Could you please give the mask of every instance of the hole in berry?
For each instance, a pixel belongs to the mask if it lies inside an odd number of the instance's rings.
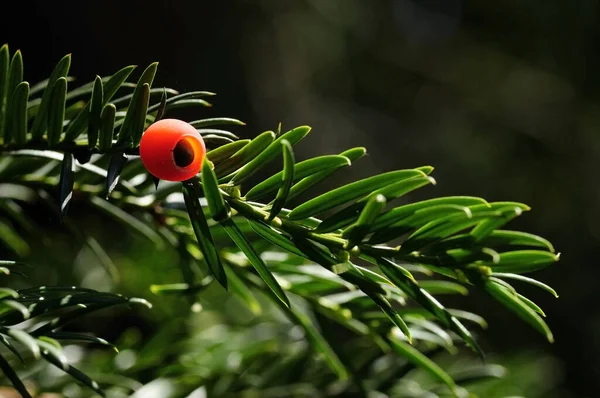
[[[173,150],[173,155],[175,163],[178,167],[187,167],[193,162],[194,158],[194,149],[192,145],[189,140],[184,138],[178,142]]]

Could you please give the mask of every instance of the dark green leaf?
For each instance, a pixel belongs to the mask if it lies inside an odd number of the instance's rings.
[[[99,310],[119,304],[123,304],[129,302],[124,299],[119,302],[106,302],[95,304],[91,304],[83,307],[81,306],[75,309],[52,319],[51,322],[46,323],[31,332],[31,335],[40,336],[48,333],[78,319],[83,316]]]
[[[557,293],[553,288],[542,282],[532,278],[517,274],[505,273],[499,273],[495,272],[491,275],[497,278],[512,279],[527,283],[540,288],[547,291],[557,298],[559,297]]]
[[[328,301],[327,296],[316,299],[317,300],[311,299],[314,309],[320,313],[350,330],[359,335],[369,336],[375,340],[377,344],[381,346],[386,344],[377,334],[370,330],[366,324],[353,317],[352,312],[334,302]]]
[[[448,352],[452,354],[456,354],[457,350],[453,344],[451,344],[441,336],[430,331],[424,328],[416,327],[413,326],[412,335],[413,333],[414,340],[422,342],[432,343],[436,346],[445,348]]]
[[[12,96],[16,88],[23,80],[23,59],[20,50],[17,50],[13,56],[10,65],[10,69],[8,69],[8,80],[3,84],[0,82],[0,138],[5,134],[8,139],[12,136],[12,132],[4,132],[4,130],[8,125],[8,120],[11,116],[10,114],[6,114],[6,118],[2,116],[3,112],[7,112],[11,110],[11,106]],[[0,69],[6,71],[7,69],[2,69],[2,55],[0,52]],[[6,138],[4,141],[5,144],[9,142]],[[0,76],[0,81],[4,78],[4,76]],[[8,59],[8,54],[6,54],[6,59]],[[4,75],[4,72],[0,72],[0,74]]]
[[[100,127],[99,138],[99,148],[101,151],[105,151],[111,148],[113,140],[116,108],[113,104],[107,104],[104,108],[101,115]]]
[[[10,57],[8,45],[4,44],[0,49],[0,138],[4,138],[4,132],[7,120],[7,114],[9,111],[8,104],[9,100],[12,96],[12,92],[8,92],[9,78],[9,67]],[[4,143],[6,143],[5,139]]]
[[[163,93],[166,95],[165,102],[169,98],[169,94],[174,96],[180,93],[176,90],[172,89],[163,87],[164,88],[154,88],[150,90],[150,95],[153,96],[156,94],[161,94],[161,98]],[[111,102],[115,104],[118,108],[125,104],[129,103],[133,97],[134,93],[133,92],[126,95],[113,99]],[[149,112],[156,111],[158,112],[158,108],[160,108],[161,101],[158,103],[153,105],[152,111],[149,110]],[[136,84],[132,84],[132,88],[135,89]]]
[[[233,269],[229,268],[225,268],[226,276],[227,274],[228,284],[231,292],[238,297],[241,301],[254,315],[259,316],[262,312],[262,308],[259,302],[250,289],[240,277],[236,273]]]
[[[474,213],[478,212],[491,210],[498,211],[512,210],[513,211],[529,211],[530,207],[525,204],[517,202],[509,202],[503,201],[505,202],[492,202],[484,204],[474,204],[469,207]]]
[[[214,220],[219,221],[230,216],[229,210],[225,203],[218,185],[217,179],[209,161],[205,158],[201,173],[201,178],[205,196],[207,200],[208,205],[211,216]]]
[[[19,315],[18,319],[22,321],[30,318],[31,314],[27,307],[20,302],[11,300],[2,300],[0,303],[0,307],[8,307],[8,310],[14,310],[18,311]],[[5,314],[1,317],[6,321]]]
[[[451,196],[449,197],[443,197],[426,200],[397,207],[381,215],[375,222],[373,228],[375,231],[381,229],[398,222],[412,215],[416,212],[423,209],[433,207],[449,205],[450,206],[468,206],[488,203],[483,199],[475,197],[461,196]]]
[[[4,335],[0,334],[0,342],[6,347],[19,359],[22,364],[26,364],[25,363],[21,354],[20,353]]]
[[[262,151],[254,158],[243,166],[234,176],[231,181],[234,184],[241,184],[246,179],[251,176],[279,155],[282,151],[281,140],[287,140],[292,145],[296,144],[310,132],[311,128],[307,126],[300,126],[289,131],[277,138],[267,148]]]
[[[8,297],[14,298],[18,298],[20,296],[19,295],[15,290],[7,288],[0,288],[0,299],[4,299]],[[2,261],[1,263],[0,261],[0,266],[14,266],[15,264],[14,262],[10,262]]]
[[[225,145],[234,142],[234,140],[230,138],[222,136],[223,135],[216,135],[210,134],[208,135],[202,135],[202,137],[207,147],[209,146],[213,147]]]
[[[272,131],[266,131],[254,138],[251,142],[244,146],[215,168],[215,172],[218,177],[226,176],[251,161],[268,148],[273,142],[275,135]]]
[[[8,93],[12,93],[17,86],[23,81],[23,60],[22,55],[20,50],[17,50],[14,54],[11,61],[10,66],[8,77]]]
[[[556,252],[553,245],[547,240],[539,236],[519,231],[503,230],[494,230],[485,238],[480,242],[482,245],[494,247],[497,246],[513,245],[518,246],[529,246],[545,248],[552,253]]]
[[[129,146],[137,144],[142,135],[147,115],[150,92],[150,86],[156,73],[157,63],[150,65],[140,78],[136,87],[124,118],[122,122],[121,127],[118,133],[118,144]]]
[[[334,168],[338,168],[344,166],[349,166],[351,163],[349,159],[343,156],[337,155],[328,155],[310,159],[297,163],[294,168],[294,182],[306,177],[327,169]],[[249,200],[257,200],[276,191],[280,186],[283,176],[283,170],[265,180],[251,189],[245,196]]]
[[[22,398],[32,398],[31,394],[27,390],[25,386],[15,371],[7,360],[0,354],[0,368],[5,376],[9,379],[14,387],[22,396]]]
[[[204,100],[200,99],[182,99],[184,100],[179,100],[175,102],[171,102],[167,101],[166,109],[169,110],[194,106],[210,107],[213,105],[208,102]],[[157,108],[154,106],[148,109],[151,113],[153,111]],[[169,100],[174,98],[174,97]]]
[[[245,140],[240,140],[224,145],[212,150],[207,152],[206,156],[208,160],[212,162],[216,165],[222,162],[230,157],[235,153],[247,145],[251,141],[247,139],[243,139]]]
[[[205,91],[193,91],[180,94],[176,95],[166,100],[167,109],[172,109],[185,106],[192,105],[196,104],[204,106],[211,106],[207,101],[195,99],[198,98],[217,95],[211,92]],[[160,104],[156,104],[148,108],[148,112],[152,112],[156,110],[160,107]]]
[[[10,113],[12,123],[10,125],[6,133],[6,137],[11,137],[17,145],[24,145],[27,141],[27,101],[29,93],[29,85],[27,82],[23,82],[18,85],[13,94],[10,102],[11,106]]]
[[[485,289],[489,294],[522,319],[527,322],[544,335],[545,335],[549,342],[553,342],[554,340],[552,333],[546,324],[540,316],[517,296],[501,284],[491,280],[486,280],[484,285]]]
[[[379,189],[402,180],[420,175],[424,175],[421,171],[415,170],[399,170],[385,173],[354,182],[332,190],[306,202],[293,209],[288,216],[291,219],[295,220],[313,216],[348,202]]]
[[[468,295],[469,291],[465,286],[451,281],[439,280],[423,280],[419,282],[420,286],[431,294],[433,295],[448,294],[453,294]]]
[[[115,73],[103,86],[103,105],[107,105],[115,94],[122,86],[131,73],[135,68],[135,66],[128,66]],[[89,102],[86,106],[68,126],[65,135],[64,141],[68,142],[77,138],[85,129],[88,125],[89,109]],[[102,136],[100,140],[102,144]],[[116,112],[116,106],[115,108],[115,114]]]
[[[463,320],[467,320],[476,324],[485,329],[488,325],[484,318],[476,314],[469,312],[457,309],[448,309],[448,311],[451,315],[455,317]]]
[[[88,146],[91,150],[96,147],[98,139],[98,133],[101,123],[101,117],[104,101],[104,91],[102,81],[102,79],[97,75],[94,83],[89,109],[88,134]]]
[[[296,222],[295,224],[300,224],[311,229],[315,228],[319,225],[320,221],[319,219],[312,217],[310,217]],[[285,208],[284,208],[280,211],[281,216],[287,216],[288,213],[289,215],[290,210]],[[343,241],[339,240],[340,244],[344,242]]]
[[[236,224],[230,219],[221,221],[221,224],[227,233],[239,249],[244,253],[252,265],[268,287],[275,297],[288,307],[290,306],[289,301],[283,290],[262,259],[256,252],[255,250]]]
[[[81,342],[86,342],[109,346],[118,353],[118,348],[104,339],[98,337],[85,334],[78,333],[64,332],[52,332],[47,334],[48,337],[59,340],[63,340]]]
[[[412,343],[412,338],[411,333],[405,321],[395,308],[391,304],[387,299],[384,294],[373,292],[366,291],[366,293],[373,301],[392,322],[409,342]]]
[[[427,165],[429,166],[422,166],[415,168],[418,170],[419,170],[428,175],[435,169],[433,168],[435,167]]]
[[[440,367],[434,362],[415,348],[405,342],[395,334],[398,330],[393,330],[389,333],[388,338],[394,350],[402,357],[406,359],[411,363],[427,371],[434,377],[447,385],[455,396],[458,396],[454,380]]]
[[[277,246],[278,246],[289,252],[299,256],[304,257],[305,255],[296,247],[292,241],[280,232],[265,224],[261,222],[254,221],[249,219],[248,221],[253,230],[259,235],[266,240]]]
[[[485,365],[483,366],[477,366],[470,369],[462,369],[452,373],[452,377],[455,381],[457,385],[462,385],[480,382],[482,382],[488,379],[502,379],[507,373],[506,369],[499,365]]]
[[[197,131],[199,132],[202,137],[215,136],[216,136],[233,141],[239,139],[239,137],[233,133],[225,130],[217,129],[198,129]]]
[[[484,329],[488,327],[487,323],[484,318],[476,314],[469,312],[451,308],[447,308],[447,311],[453,316],[457,318],[462,320],[466,320],[476,324]],[[425,319],[437,319],[436,317],[424,308],[416,307],[411,308],[403,308],[398,311],[403,315],[413,315],[418,316]]]
[[[245,125],[245,123],[239,120],[225,117],[218,118],[212,118],[197,120],[189,123],[196,128],[201,128],[209,126],[222,125]]]
[[[73,155],[70,153],[65,153],[62,164],[59,185],[59,201],[60,207],[61,217],[63,217],[67,214],[70,203],[73,195],[74,175],[73,163],[74,163]]]
[[[76,368],[70,365],[63,366],[63,364],[52,355],[45,354],[44,357],[47,361],[60,369],[64,371],[76,380],[87,386],[97,393],[104,397],[107,395],[104,392],[99,386],[97,382],[93,380],[88,376]]]
[[[22,150],[10,152],[11,155],[18,156],[22,156],[37,157],[46,159],[50,159],[62,162],[63,156],[61,153],[48,150],[40,151],[42,150],[28,150],[24,149]],[[105,178],[107,177],[107,173],[104,169],[92,164],[80,164],[79,167],[97,176]],[[119,184],[122,185],[125,190],[130,193],[135,193],[136,191],[134,187],[126,181],[123,181]]]
[[[166,88],[163,88],[162,94],[160,100],[155,119],[154,120],[155,122],[160,120],[163,118],[166,111],[166,107],[167,95]]]
[[[150,95],[150,85],[146,83],[142,87],[138,99],[138,100],[135,104],[131,104],[129,108],[128,107],[128,112],[133,111],[135,116],[132,123],[132,133],[133,145],[135,146],[139,145],[140,140],[144,131]]]
[[[283,148],[283,169],[279,188],[269,214],[268,221],[274,219],[282,209],[287,199],[287,196],[294,180],[294,168],[295,160],[292,145],[285,138],[280,141]]]
[[[129,145],[132,143],[137,143],[142,134],[147,110],[148,112],[149,91],[157,71],[158,63],[155,62],[149,65],[140,77],[135,88],[124,120],[118,135],[118,143],[125,145]]]
[[[480,223],[471,230],[470,234],[474,237],[476,242],[481,242],[495,230],[503,226],[513,219],[522,214],[523,210],[528,210],[528,207],[525,208],[517,205],[518,206],[509,206],[499,209],[503,213],[501,217],[486,220]],[[497,206],[497,203],[491,203],[492,207]]]
[[[479,247],[475,247],[471,249],[454,249],[443,252],[438,252],[432,256],[422,256],[418,259],[424,264],[445,267],[461,267],[473,263],[486,262],[488,261],[494,264],[499,261],[499,253],[492,249]]]
[[[227,288],[227,278],[222,264],[212,237],[202,208],[196,190],[192,184],[183,184],[183,190],[184,198],[192,226],[198,242],[201,251],[213,275],[226,290]]]
[[[379,195],[383,195],[387,201],[393,200],[415,189],[419,188],[432,182],[433,178],[426,176],[417,176],[390,185],[380,189],[366,196],[355,203],[337,212],[331,216],[323,220],[321,224],[320,223],[315,232],[324,233],[331,232],[344,227],[356,220],[368,200],[374,196]]]
[[[55,361],[55,365],[64,371],[69,367],[66,357],[62,351],[62,347],[59,342],[46,336],[42,336],[38,338],[37,344],[40,348],[42,356],[45,358],[51,357]]]
[[[425,175],[417,175],[417,176],[402,180],[387,186],[382,187],[359,201],[360,202],[366,202],[371,197],[377,195],[382,195],[389,201],[400,197],[418,188],[428,184],[432,184],[435,185],[435,181],[432,177]],[[421,171],[418,167],[416,170]]]
[[[65,112],[65,106],[67,87],[67,82],[66,78],[62,77],[57,79],[52,88],[50,99],[50,103],[48,107],[48,130],[47,137],[49,146],[52,147],[58,144],[60,140],[62,132]]]
[[[342,237],[348,239],[348,242],[345,248],[349,249],[355,246],[362,241],[367,234],[368,234],[372,224],[376,218],[386,206],[387,202],[385,196],[380,194],[377,194],[369,199],[360,214],[356,223],[352,225],[343,231]]]
[[[537,313],[543,317],[547,317],[546,316],[543,310],[534,302],[528,298],[520,294],[516,293],[516,296],[524,303]]]
[[[106,198],[108,198],[114,189],[117,185],[119,181],[120,175],[124,167],[128,160],[127,154],[122,153],[115,153],[110,156],[110,160],[107,172],[106,189]]]
[[[420,249],[424,246],[448,237],[463,230],[473,226],[486,219],[497,217],[501,217],[503,213],[490,211],[473,214],[462,211],[456,214],[452,214],[429,222],[411,234],[408,238],[402,245],[400,249],[402,253],[408,253],[412,251]]]
[[[32,354],[35,359],[39,359],[41,355],[40,349],[36,339],[24,331],[22,330],[12,328],[7,331],[6,334],[26,347],[30,350]]]
[[[362,147],[355,147],[342,152],[342,153],[338,154],[347,158],[352,162],[354,162],[365,156],[366,152],[366,148]]]
[[[364,293],[386,293],[381,286],[382,283],[391,284],[389,281],[377,274],[365,268],[355,266],[354,268],[340,275],[341,278],[359,287]],[[333,267],[342,262],[330,253],[310,240],[294,237],[294,243],[303,254],[303,256],[317,263],[326,269],[333,272]]]
[[[469,331],[462,325],[458,319],[451,315],[446,308],[429,293],[421,287],[415,280],[410,278],[400,266],[387,259],[377,259],[375,261],[386,276],[400,289],[426,309],[437,317],[444,325],[452,330],[460,336],[465,342],[469,346],[483,358],[483,352]]]
[[[97,290],[86,288],[77,287],[70,285],[63,285],[45,286],[46,285],[29,288],[19,289],[20,293],[25,295],[30,294],[34,294],[38,295],[46,294],[50,292],[71,293],[99,293]],[[100,293],[101,294],[105,294],[111,296],[116,296],[111,293]]]
[[[351,270],[357,270],[355,266],[352,262],[348,261],[344,262],[342,262],[333,266],[332,268],[332,272],[333,272],[337,275],[338,275],[342,274]]]
[[[345,166],[350,164],[345,164],[340,166],[327,169],[306,177],[301,180],[292,187],[288,196],[288,201],[304,192],[333,174],[336,171]],[[349,159],[351,163],[363,157],[366,153],[366,149],[362,147],[357,147],[343,152],[339,155]]]
[[[68,54],[60,60],[49,78],[48,84],[43,94],[42,99],[31,129],[32,139],[35,140],[41,140],[46,129],[48,120],[48,113],[51,103],[52,91],[51,89],[60,78],[66,78],[67,76],[71,61],[71,54]]]
[[[560,255],[544,251],[532,250],[521,250],[502,253],[501,252],[497,263],[489,262],[483,262],[483,263],[492,267],[495,272],[518,273],[527,273],[536,271],[545,268],[559,260]]]
[[[78,98],[87,96],[92,94],[93,89],[94,81],[90,81],[74,89],[68,91],[66,98],[68,102],[69,101],[73,100]],[[65,77],[69,83],[75,80],[75,78],[70,76]],[[32,96],[33,94],[33,89],[37,87],[39,83],[32,87]],[[30,105],[35,104],[35,100],[30,101]]]
[[[406,321],[410,323],[414,328],[416,325],[415,331],[427,331],[432,333],[436,337],[434,340],[438,341],[440,345],[449,348],[454,346],[452,338],[448,332],[434,322],[423,317],[416,316],[410,315],[412,316],[406,316]]]

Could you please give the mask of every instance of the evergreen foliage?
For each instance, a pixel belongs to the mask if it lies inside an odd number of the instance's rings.
[[[116,220],[133,233],[143,236],[158,247],[171,246],[180,252],[181,283],[150,286],[155,295],[199,296],[207,287],[217,283],[242,301],[253,314],[273,320],[265,331],[260,324],[228,328],[218,340],[196,340],[192,335],[183,344],[203,362],[202,352],[213,352],[205,374],[194,374],[184,362],[171,366],[170,375],[179,379],[178,394],[183,397],[201,387],[214,396],[327,396],[365,395],[378,391],[389,396],[467,396],[474,382],[502,376],[499,366],[473,362],[469,369],[453,370],[434,361],[443,349],[453,354],[464,344],[482,359],[484,355],[471,328],[486,323],[479,315],[444,305],[443,295],[483,291],[552,341],[542,310],[515,288],[521,283],[531,284],[557,296],[552,288],[526,275],[554,264],[559,258],[550,242],[539,236],[504,228],[509,222],[530,208],[519,202],[490,202],[478,197],[452,196],[399,204],[406,194],[435,183],[430,166],[386,172],[344,185],[297,204],[294,199],[325,180],[356,166],[367,150],[355,147],[339,154],[322,154],[307,160],[295,159],[293,146],[309,135],[310,127],[300,126],[287,131],[267,131],[248,141],[223,128],[245,125],[237,119],[221,117],[191,121],[208,144],[207,161],[198,177],[181,183],[156,182],[139,161],[138,144],[145,128],[179,107],[207,107],[213,93],[202,91],[183,93],[153,85],[158,63],[149,64],[134,84],[131,80],[133,65],[75,88],[69,75],[70,55],[63,57],[47,80],[31,85],[23,79],[23,62],[20,51],[11,55],[6,44],[0,51],[0,243],[13,252],[14,258],[0,262],[0,269],[5,275],[36,272],[23,264],[28,255],[28,233],[33,227],[23,207],[42,200],[62,215],[64,227],[90,247],[112,272],[114,267],[101,246],[70,224],[68,210],[74,197],[88,209]],[[112,345],[99,337],[64,330],[69,323],[101,308],[147,301],[73,286],[40,286],[23,289],[0,288],[0,342],[7,349],[0,354],[2,373],[24,397],[31,397],[18,374],[19,360],[41,359],[56,366],[97,393],[105,394],[97,382],[68,363],[62,351],[61,341]],[[282,171],[250,186],[269,162],[281,162]],[[214,354],[230,344],[225,353],[237,353],[238,377],[227,371],[232,357]],[[302,332],[300,339],[285,334],[288,322]],[[287,335],[285,344],[274,346],[275,336]],[[339,324],[340,329],[322,327],[325,322]]]

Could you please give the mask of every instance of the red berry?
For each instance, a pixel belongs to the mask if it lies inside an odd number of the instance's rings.
[[[150,173],[160,179],[170,181],[183,181],[194,177],[201,169],[206,151],[203,139],[194,127],[188,123],[177,119],[163,119],[151,125],[144,133],[140,142],[140,156],[144,165]]]

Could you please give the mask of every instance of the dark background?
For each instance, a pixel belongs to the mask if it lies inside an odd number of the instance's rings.
[[[562,397],[595,396],[600,389],[600,335],[599,292],[600,268],[596,260],[600,237],[600,199],[596,181],[600,148],[600,47],[600,4],[596,1],[476,1],[342,0],[132,1],[114,0],[71,2],[49,1],[12,2],[0,17],[0,41],[24,52],[25,78],[33,83],[47,77],[55,64],[65,53],[73,53],[71,72],[83,84],[98,74],[106,77],[127,64],[160,63],[155,86],[167,86],[182,90],[209,90],[218,93],[212,109],[195,111],[194,116],[228,116],[243,119],[248,125],[244,133],[249,138],[282,122],[284,129],[306,124],[314,127],[310,137],[297,147],[297,158],[339,152],[353,146],[366,146],[370,155],[352,168],[354,174],[338,178],[337,183],[379,172],[431,164],[438,184],[409,199],[458,194],[481,196],[489,200],[513,200],[529,204],[533,209],[509,226],[548,237],[562,254],[559,264],[534,276],[556,287],[561,299],[523,288],[546,312],[557,341],[552,345],[489,299],[475,295],[463,303],[485,315],[490,323],[486,344],[492,350],[509,355],[532,349],[558,358]]]

